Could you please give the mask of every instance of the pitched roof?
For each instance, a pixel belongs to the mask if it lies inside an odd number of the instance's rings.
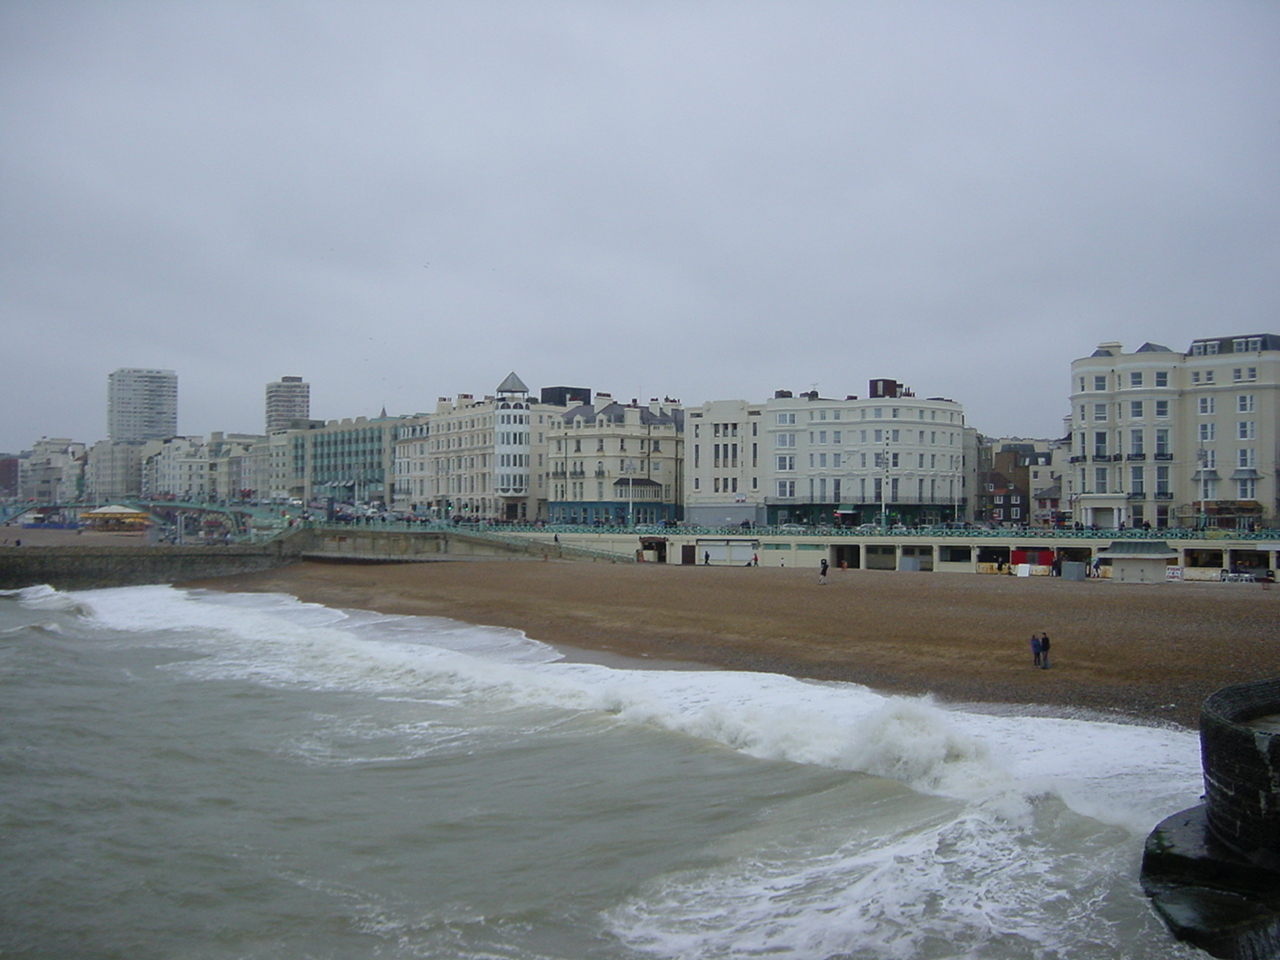
[[[499,394],[510,393],[520,393],[527,394],[529,389],[514,371],[507,376],[497,388],[496,392]]]

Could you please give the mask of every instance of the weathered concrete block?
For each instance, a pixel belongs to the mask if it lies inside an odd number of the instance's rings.
[[[1276,960],[1280,955],[1280,726],[1273,721],[1280,712],[1280,678],[1226,687],[1206,699],[1201,711],[1201,750],[1207,802],[1166,819],[1147,838],[1142,867],[1142,885],[1172,933],[1218,957],[1234,960]]]

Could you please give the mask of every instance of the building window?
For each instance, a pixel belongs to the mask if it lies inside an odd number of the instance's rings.
[[[1169,416],[1169,400],[1156,400],[1154,403],[1154,413],[1156,418],[1161,419],[1167,419]]]
[[[1129,373],[1129,384],[1131,388],[1143,387],[1143,373],[1135,371]]]
[[[1168,387],[1168,371],[1157,371],[1155,374],[1155,387]]]
[[[1131,454],[1140,456],[1144,454],[1144,431],[1141,429],[1134,429],[1130,431],[1130,452]]]
[[[796,435],[793,433],[781,433],[777,434],[776,445],[779,448],[794,448],[796,445]]]
[[[1198,413],[1201,415],[1212,415],[1215,411],[1215,397],[1200,397],[1198,400]]]
[[[1244,440],[1253,440],[1256,436],[1256,421],[1239,421],[1238,426],[1237,439]]]
[[[1138,466],[1130,467],[1130,492],[1140,495],[1144,493],[1144,467]]]
[[[1143,401],[1130,401],[1130,415],[1131,419],[1141,419],[1144,414],[1144,405]]]
[[[1106,391],[1106,379],[1105,375],[1095,375],[1094,380],[1094,391]]]
[[[776,468],[779,472],[794,471],[795,467],[795,457],[792,455],[779,455],[776,459]]]
[[[1255,396],[1251,394],[1247,395],[1238,395],[1237,400],[1237,412],[1244,413],[1252,413],[1255,409]]]
[[[1215,438],[1215,424],[1211,422],[1209,423],[1203,423],[1199,424],[1198,438],[1200,442],[1212,442]]]
[[[795,480],[779,480],[777,483],[777,496],[780,498],[792,498],[795,494]]]
[[[1104,494],[1108,492],[1108,469],[1105,467],[1095,467],[1095,487],[1094,492]]]
[[[1094,421],[1104,421],[1107,419],[1106,412],[1106,403],[1094,403]]]
[[[1237,487],[1237,499],[1242,500],[1252,500],[1256,499],[1256,479],[1240,479],[1236,481]]]
[[[1256,456],[1254,448],[1240,448],[1238,451],[1238,467],[1246,469],[1255,467]]]

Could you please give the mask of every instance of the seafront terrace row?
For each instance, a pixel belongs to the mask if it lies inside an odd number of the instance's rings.
[[[1117,542],[1167,544],[1174,556],[1169,557],[1170,579],[1201,580],[1251,579],[1280,568],[1280,531],[1245,532],[1172,528],[1159,530],[1026,530],[858,531],[836,528],[781,529],[774,527],[591,527],[560,525],[529,526],[382,522],[376,519],[366,523],[306,523],[332,537],[358,529],[397,534],[445,531],[512,544],[539,545],[551,559],[564,547],[623,559],[683,565],[760,565],[817,568],[824,558],[832,568],[1049,575],[1055,561],[1090,566],[1099,561],[1099,574],[1105,577],[1110,573],[1106,552]]]

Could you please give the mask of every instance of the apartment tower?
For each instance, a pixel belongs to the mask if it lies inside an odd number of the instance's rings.
[[[177,375],[173,370],[121,368],[108,375],[108,438],[114,442],[130,442],[167,439],[177,434]]]
[[[266,384],[265,403],[265,415],[266,433],[270,434],[291,428],[292,421],[309,419],[309,383],[303,381],[302,377],[286,376],[278,381]]]

